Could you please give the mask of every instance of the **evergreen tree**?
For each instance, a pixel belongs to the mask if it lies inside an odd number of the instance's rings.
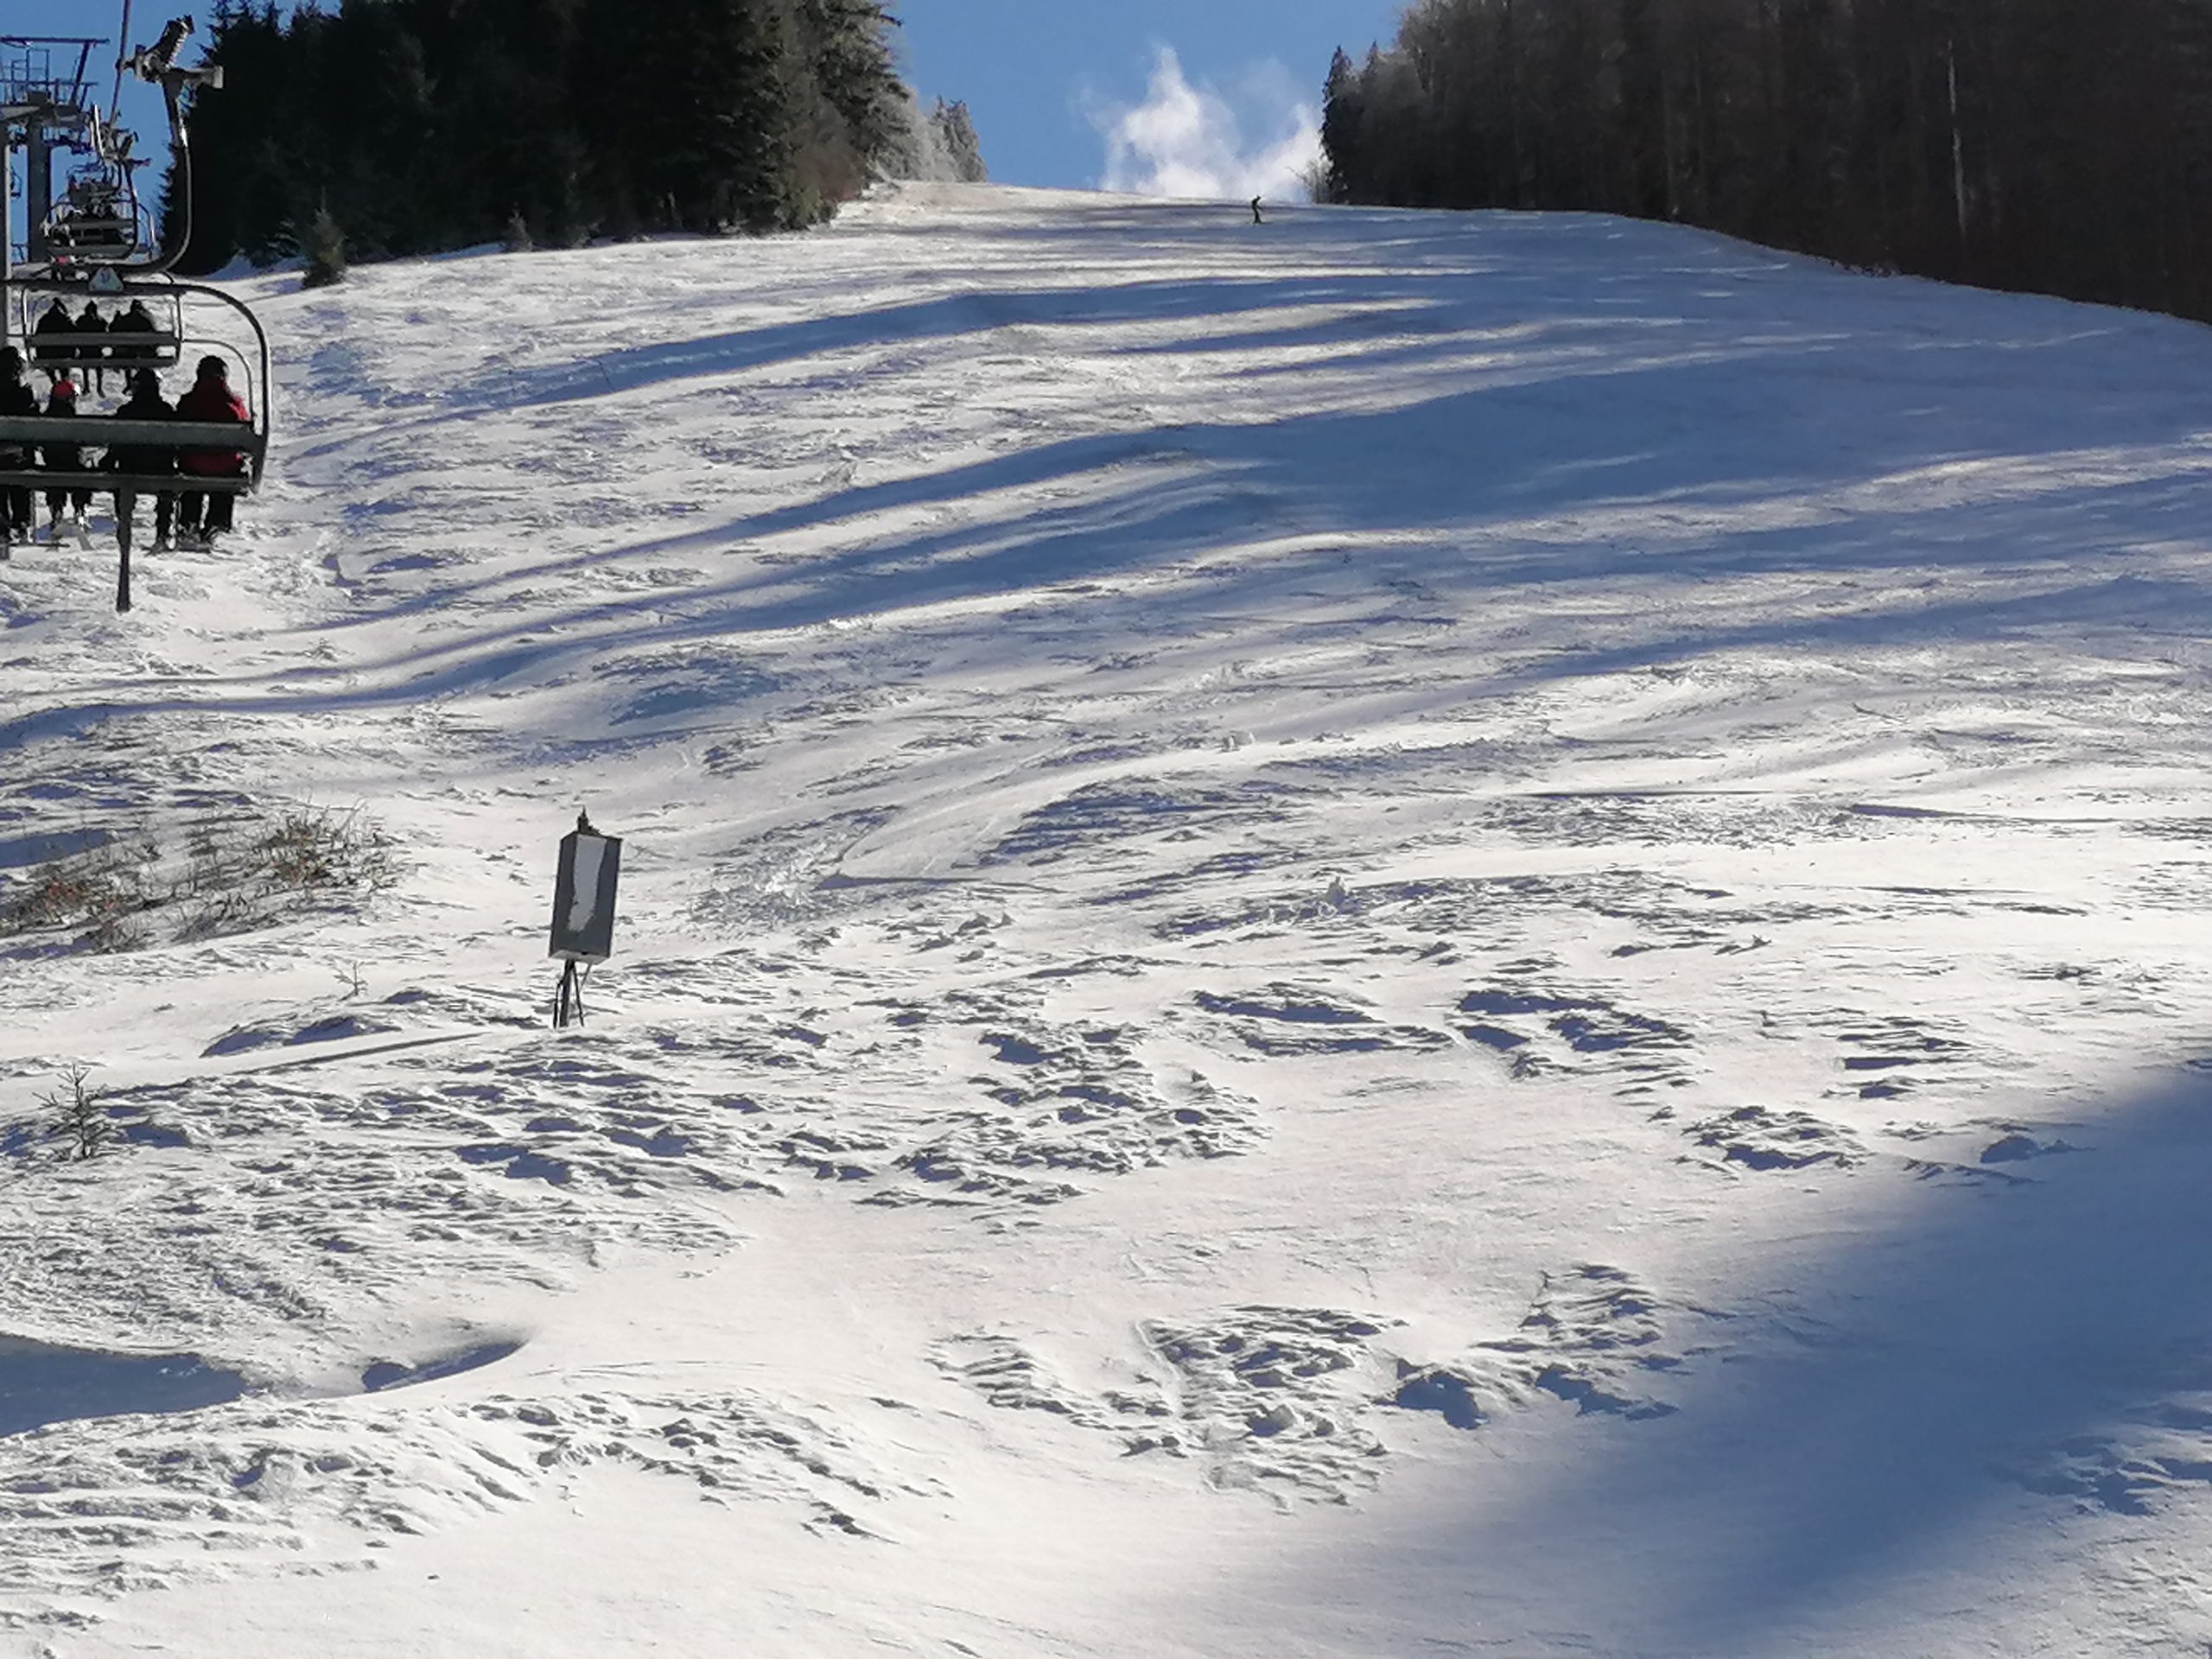
[[[332,285],[342,280],[347,268],[346,245],[343,232],[327,207],[321,208],[298,238],[306,260],[302,276],[302,287],[314,288]]]
[[[1334,52],[1325,86],[1322,121],[1325,171],[1317,198],[1325,201],[1344,202],[1358,199],[1365,191],[1368,176],[1364,136],[1362,132],[1360,79],[1346,53],[1340,47]]]
[[[1414,206],[1586,207],[1677,219],[1851,262],[2212,316],[2212,0],[1417,0],[1403,13],[1395,42],[1357,67],[1339,52],[1329,73],[1323,125],[1329,195],[1338,200]]]
[[[825,102],[836,111],[853,152],[865,166],[879,162],[904,130],[907,94],[897,73],[887,29],[896,25],[877,0],[800,0],[798,12],[810,60],[812,75]]]
[[[929,119],[954,181],[987,182],[988,175],[977,134],[965,102],[948,102],[938,99]]]
[[[965,104],[938,99],[932,109],[925,111],[910,92],[905,94],[900,130],[886,147],[876,164],[887,177],[948,182],[982,182],[988,177],[976,130]]]
[[[326,207],[359,257],[373,257],[519,238],[559,245],[648,229],[775,229],[810,223],[858,191],[908,131],[909,95],[895,76],[889,39],[896,22],[873,0],[353,0],[281,14],[272,0],[218,0],[206,57],[226,68],[226,88],[194,96],[194,225],[183,224],[181,192],[169,189],[164,225],[180,240],[191,230],[188,270],[211,270],[240,252],[258,259],[297,251],[301,228]]]

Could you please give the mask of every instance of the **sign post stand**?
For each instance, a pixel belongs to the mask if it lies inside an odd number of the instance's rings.
[[[554,1003],[553,1025],[556,1029],[584,1020],[581,990],[589,966],[611,957],[621,845],[620,838],[601,835],[592,826],[586,813],[579,812],[576,829],[561,841],[548,956],[564,963]]]

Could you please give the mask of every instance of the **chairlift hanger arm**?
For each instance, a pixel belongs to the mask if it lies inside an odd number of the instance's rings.
[[[123,0],[121,28],[118,35],[118,55],[115,68],[115,78],[111,97],[110,128],[119,125],[121,111],[120,96],[124,76],[129,66],[128,56],[132,6],[132,0]]]

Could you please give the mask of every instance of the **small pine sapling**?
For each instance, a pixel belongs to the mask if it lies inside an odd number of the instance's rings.
[[[318,211],[301,242],[305,261],[302,287],[311,289],[334,284],[343,279],[347,267],[344,234],[327,207]]]
[[[39,1099],[44,1111],[49,1136],[63,1142],[62,1160],[89,1161],[114,1141],[117,1128],[105,1104],[106,1091],[89,1084],[90,1069],[82,1063],[73,1063],[64,1071],[60,1085]]]

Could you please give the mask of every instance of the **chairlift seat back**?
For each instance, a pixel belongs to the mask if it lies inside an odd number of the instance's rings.
[[[19,346],[30,366],[41,369],[130,369],[139,367],[173,367],[181,359],[183,341],[176,333],[162,330],[111,329],[105,346],[88,346],[88,339],[55,332],[32,335]]]

